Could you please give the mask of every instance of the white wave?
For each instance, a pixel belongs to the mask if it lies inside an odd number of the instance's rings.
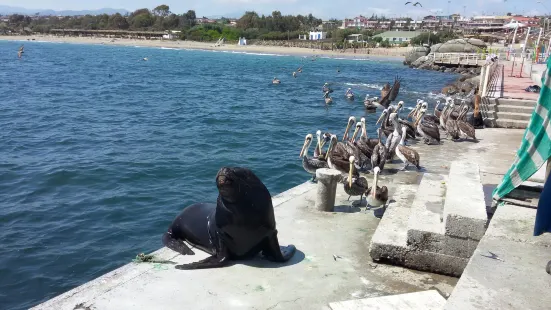
[[[372,88],[379,89],[383,88],[383,85],[378,84],[360,83],[344,83],[345,85],[352,86],[359,86],[368,88]]]

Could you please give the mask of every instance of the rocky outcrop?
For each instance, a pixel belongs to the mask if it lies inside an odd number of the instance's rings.
[[[426,47],[415,47],[406,55],[404,63],[406,65],[410,65],[421,57],[423,57],[429,54],[430,50],[430,48]]]
[[[474,53],[481,50],[486,48],[486,44],[482,40],[476,39],[455,39],[439,44],[432,45],[429,52],[434,53]]]

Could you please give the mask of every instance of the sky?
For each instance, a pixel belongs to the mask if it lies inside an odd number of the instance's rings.
[[[213,16],[224,15],[233,17],[241,15],[245,11],[253,10],[261,14],[269,14],[276,9],[285,14],[306,14],[311,13],[315,16],[324,19],[335,18],[354,17],[358,15],[370,16],[375,13],[389,17],[405,16],[415,18],[433,14],[444,15],[455,13],[470,15],[503,15],[509,12],[527,15],[546,14],[551,14],[551,0],[420,0],[424,8],[419,8],[403,4],[408,0],[385,0],[381,1],[365,0],[347,0],[342,2],[333,0],[189,0],[185,1],[179,0],[96,0],[92,1],[76,0],[0,0],[0,5],[5,5],[35,9],[74,10],[109,8],[122,8],[132,11],[139,8],[153,8],[160,4],[169,5],[172,12],[179,14],[191,9],[195,10],[198,16]]]

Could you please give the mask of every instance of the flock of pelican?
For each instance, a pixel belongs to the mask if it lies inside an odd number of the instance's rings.
[[[416,106],[403,120],[400,113],[405,104],[402,100],[395,106],[389,104],[383,111],[377,121],[377,138],[370,138],[367,133],[365,117],[358,122],[354,116],[350,116],[344,133],[340,142],[335,134],[316,131],[316,142],[313,156],[309,157],[308,153],[314,137],[311,133],[306,135],[300,155],[304,170],[313,176],[311,181],[315,181],[316,170],[322,168],[330,168],[341,172],[344,191],[350,196],[360,196],[359,204],[366,195],[368,207],[377,207],[384,206],[388,200],[388,190],[386,186],[379,186],[378,179],[387,162],[391,162],[397,157],[404,165],[401,171],[406,171],[410,166],[414,166],[417,170],[421,170],[419,153],[415,149],[408,145],[409,141],[420,140],[429,145],[441,144],[440,129],[446,133],[446,138],[455,141],[469,139],[476,142],[475,129],[466,119],[469,108],[464,99],[460,105],[456,105],[451,98],[447,98],[442,110],[438,109],[443,105],[438,101],[432,113],[428,112],[428,103],[419,99]],[[373,175],[373,182],[371,188],[366,178],[360,175],[360,171],[367,173],[371,171]],[[350,128],[355,128],[351,137]],[[329,146],[324,152],[325,144]]]

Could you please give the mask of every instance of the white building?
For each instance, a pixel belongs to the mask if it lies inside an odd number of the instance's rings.
[[[319,31],[310,31],[309,34],[309,40],[325,40],[327,36],[327,32]]]

